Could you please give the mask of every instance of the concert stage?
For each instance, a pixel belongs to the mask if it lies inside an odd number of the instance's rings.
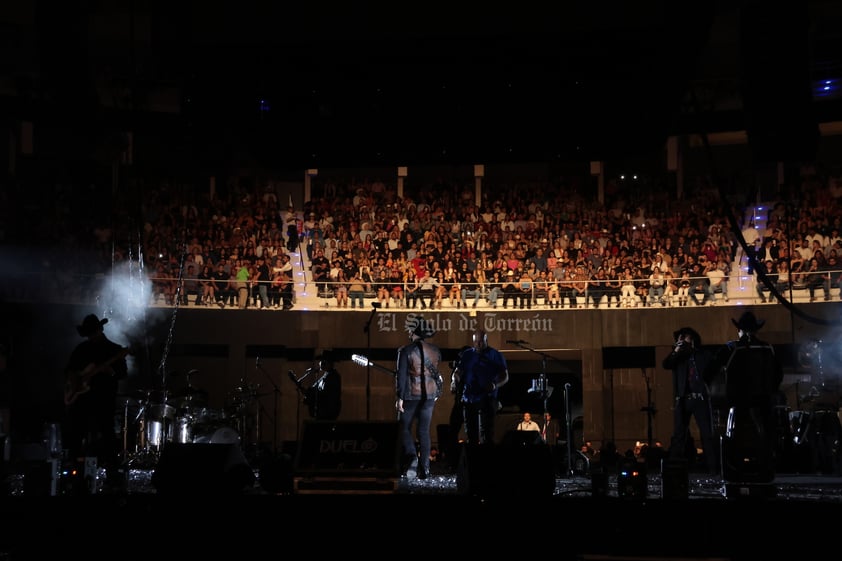
[[[12,479],[9,494],[1,499],[0,559],[19,560],[75,551],[87,559],[151,559],[184,555],[194,560],[198,556],[288,554],[295,552],[316,556],[361,554],[376,560],[422,549],[434,553],[450,545],[481,554],[510,552],[514,555],[548,554],[561,559],[751,559],[770,554],[776,559],[803,559],[818,554],[835,535],[842,510],[842,476],[783,474],[775,478],[773,495],[745,493],[727,497],[720,479],[702,474],[686,474],[686,488],[668,489],[660,473],[643,477],[646,491],[629,487],[618,471],[597,482],[591,475],[557,476],[550,492],[509,493],[512,481],[492,481],[477,494],[466,493],[458,480],[469,476],[461,470],[458,475],[435,466],[429,480],[397,478],[393,493],[350,491],[338,485],[334,492],[316,494],[291,492],[292,473],[279,463],[280,474],[263,465],[235,491],[211,484],[195,493],[159,492],[154,483],[154,470],[129,470],[127,487],[119,492],[99,492],[93,495],[24,496],[20,477]],[[523,479],[535,477],[524,465]],[[198,473],[191,480],[210,482]]]

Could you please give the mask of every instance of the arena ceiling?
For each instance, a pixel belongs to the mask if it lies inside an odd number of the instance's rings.
[[[770,147],[775,152],[802,151],[819,118],[827,120],[840,108],[815,105],[811,89],[820,76],[840,77],[840,10],[830,2],[784,2],[773,8],[764,2],[691,2],[674,9],[674,2],[564,2],[554,8],[546,5],[466,8],[453,2],[425,2],[416,8],[393,4],[364,10],[351,5],[324,11],[318,3],[293,7],[270,4],[238,15],[193,12],[191,107],[194,117],[217,117],[224,108],[232,126],[245,125],[254,146],[308,165],[378,163],[594,160],[661,149],[668,134],[749,129],[761,142],[786,144]]]
[[[151,111],[153,97],[162,89],[179,92],[166,115],[176,160],[188,153],[208,165],[240,153],[243,161],[293,168],[345,166],[596,160],[661,150],[668,134],[746,130],[776,158],[789,153],[801,157],[818,121],[842,120],[839,97],[814,90],[821,79],[842,77],[842,3],[825,0],[765,2],[759,0],[725,1],[535,2],[520,5],[429,0],[423,3],[242,1],[228,6],[220,2],[68,2],[23,2],[34,7],[33,40],[38,43],[36,67],[66,102],[64,114],[78,115],[87,95],[107,80],[132,90],[134,115],[122,119],[142,136],[143,128],[157,127],[161,120],[136,111]],[[26,43],[26,26],[3,26],[7,40],[0,47],[12,55],[16,32]]]

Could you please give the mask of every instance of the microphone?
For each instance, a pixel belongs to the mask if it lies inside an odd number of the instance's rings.
[[[511,344],[516,344],[514,345],[523,344],[528,344],[527,341],[523,340],[506,340],[506,343]]]
[[[260,364],[260,359],[259,354],[256,358],[256,366],[259,366]]]
[[[288,373],[289,376],[292,381],[297,382],[297,379],[293,370],[289,370]]]

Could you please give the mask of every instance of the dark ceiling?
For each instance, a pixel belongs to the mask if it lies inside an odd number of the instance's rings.
[[[684,13],[630,8],[604,13],[597,3],[574,3],[572,7],[467,11],[425,3],[423,11],[402,13],[339,13],[325,20],[312,13],[289,14],[267,10],[260,19],[253,13],[233,20],[208,17],[200,22],[204,30],[216,30],[207,42],[195,35],[191,107],[196,118],[219,117],[224,107],[233,127],[253,123],[252,133],[262,147],[308,161],[391,163],[596,159],[621,151],[650,149],[661,145],[674,124],[689,82],[695,72],[715,15],[710,7]]]
[[[501,6],[433,0],[419,3],[241,1],[234,7],[214,2],[122,2],[95,4],[71,0],[38,4],[40,66],[73,102],[77,101],[80,52],[140,89],[167,83],[181,91],[175,138],[206,163],[237,154],[242,161],[296,168],[360,165],[596,160],[662,150],[667,135],[747,129],[751,138],[769,145],[770,155],[804,152],[818,121],[842,120],[838,97],[813,98],[812,88],[819,78],[841,77],[842,2],[825,0],[793,1],[572,1]],[[156,122],[145,117],[134,121],[138,129]],[[79,36],[74,29],[97,33],[97,38]]]

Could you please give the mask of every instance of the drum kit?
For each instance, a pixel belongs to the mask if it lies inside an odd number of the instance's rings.
[[[197,372],[190,370],[186,387],[180,391],[166,390],[139,390],[130,394],[119,396],[121,408],[120,414],[123,454],[123,459],[133,466],[139,468],[150,468],[155,466],[167,444],[237,444],[241,447],[253,441],[246,439],[253,435],[255,445],[258,437],[258,385],[241,385],[230,391],[223,409],[208,407],[207,391],[191,386],[189,377]]]

